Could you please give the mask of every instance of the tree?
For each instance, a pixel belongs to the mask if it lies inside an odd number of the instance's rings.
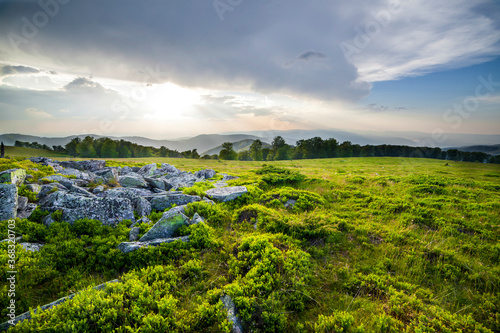
[[[117,145],[115,141],[108,138],[106,138],[106,139],[102,145],[100,151],[100,155],[98,156],[102,157],[115,158],[119,156],[119,153],[117,149]]]
[[[262,150],[262,144],[261,140],[257,139],[255,140],[254,140],[250,147],[250,157],[255,161],[260,161],[263,159]]]
[[[246,150],[245,151],[239,152],[238,155],[238,160],[243,161],[248,161],[252,160],[250,155],[250,151]]]
[[[119,149],[118,152],[120,158],[128,158],[132,156],[132,154],[130,150],[126,144],[121,144]]]
[[[271,160],[283,160],[288,159],[288,153],[290,146],[286,144],[286,141],[280,136],[276,136],[273,141],[272,144],[271,152],[266,159]]]
[[[77,136],[76,138],[72,139],[69,143],[65,145],[65,148],[68,154],[69,155],[75,157],[78,155],[78,146],[80,145],[81,141]]]
[[[5,143],[1,142],[0,149],[0,158],[4,158],[5,153],[5,149],[4,144]]]
[[[199,159],[200,157],[199,152],[198,154],[197,149],[193,149],[191,152],[191,158],[195,159]]]
[[[234,160],[237,158],[237,154],[234,150],[233,147],[233,143],[229,142],[226,142],[222,144],[222,149],[219,154],[219,158],[225,160]]]
[[[94,140],[91,136],[87,136],[80,144],[77,148],[77,152],[79,156],[88,158],[92,158],[97,157],[96,151],[95,150],[93,146]]]

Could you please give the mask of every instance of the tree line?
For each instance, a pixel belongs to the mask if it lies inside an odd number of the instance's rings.
[[[196,149],[181,152],[169,149],[163,146],[159,148],[144,146],[123,140],[113,140],[109,138],[95,138],[88,136],[83,139],[76,137],[64,146],[55,146],[51,148],[44,144],[16,141],[14,146],[50,150],[67,154],[74,157],[98,158],[127,158],[152,157],[194,158],[251,161],[262,161],[348,157],[400,157],[427,158],[469,162],[492,163],[500,164],[500,155],[496,156],[481,152],[465,152],[455,149],[443,150],[437,147],[433,148],[427,147],[413,147],[402,145],[365,145],[353,144],[349,141],[339,143],[335,138],[324,139],[317,137],[297,141],[295,146],[290,145],[280,136],[275,136],[270,148],[264,148],[261,139],[254,140],[249,149],[241,152],[234,151],[232,143],[226,142],[222,144],[222,149],[219,154],[207,155],[200,156]]]

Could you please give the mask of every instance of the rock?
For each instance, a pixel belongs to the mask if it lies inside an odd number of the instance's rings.
[[[46,216],[42,219],[42,223],[47,226],[50,226],[52,223],[57,222],[52,218],[51,214],[50,214]]]
[[[214,170],[210,169],[206,169],[204,170],[196,171],[194,175],[198,178],[204,179],[208,179],[213,177],[217,174],[216,173]]]
[[[146,165],[142,167],[139,171],[137,171],[138,174],[144,177],[148,177],[152,175],[157,168],[157,167],[156,163],[151,163],[153,164]]]
[[[26,184],[26,189],[30,191],[35,193],[39,193],[41,189],[41,185],[37,184],[28,184],[27,186]]]
[[[96,175],[103,178],[103,180],[107,183],[111,183],[115,182],[115,183],[119,181],[119,174],[117,170],[113,168],[108,168],[104,169],[98,170],[94,172],[95,174]]]
[[[148,224],[152,221],[146,216],[143,217],[139,219],[130,226],[130,228],[132,228],[136,225],[140,224],[141,223],[146,223]]]
[[[17,217],[22,219],[27,218],[32,214],[35,209],[36,209],[37,205],[33,203],[28,203],[26,207],[22,210],[20,210],[18,209],[17,213]]]
[[[214,201],[207,198],[208,197],[203,197],[203,200],[201,201],[208,203],[212,205],[215,205],[215,202]]]
[[[160,238],[171,238],[174,234],[181,226],[185,225],[189,225],[189,218],[182,213],[176,212],[165,212],[160,220],[145,234],[141,237],[140,241],[142,242],[149,241]]]
[[[23,196],[18,196],[18,205],[17,210],[24,210],[27,206],[28,202],[28,198]]]
[[[296,204],[297,200],[291,199],[290,199],[284,204],[285,208],[289,209],[293,209],[294,205]]]
[[[26,178],[26,171],[23,169],[18,169],[20,168],[16,169],[11,169],[0,172],[0,183],[9,183],[14,184],[18,186],[22,185],[24,181]]]
[[[51,212],[58,210],[62,210],[62,221],[73,223],[77,220],[85,218],[93,219],[101,221],[104,225],[115,225],[124,220],[135,221],[132,205],[130,200],[122,198],[98,198],[100,197],[89,198],[58,191],[47,196],[40,201],[41,209]]]
[[[29,243],[25,242],[27,243],[19,243],[26,251],[35,252],[39,252],[44,245],[45,244],[35,243]]]
[[[190,224],[193,225],[204,222],[204,219],[197,213],[195,213],[192,219]]]
[[[155,239],[153,240],[144,242],[140,241],[136,242],[123,242],[119,244],[117,248],[124,253],[129,253],[144,247],[153,246],[157,246],[164,243],[169,243],[174,242],[178,240],[180,240],[184,242],[188,242],[189,240],[189,236],[182,236],[184,237],[166,238]]]
[[[163,211],[175,205],[179,206],[187,204],[193,202],[199,201],[202,199],[198,196],[191,195],[172,193],[168,193],[165,195],[160,195],[156,196],[146,197],[151,203],[152,209],[159,211]]]
[[[171,175],[176,175],[181,172],[174,166],[166,163],[163,163],[162,162],[160,171],[163,173],[167,173]]]
[[[220,188],[211,189],[206,191],[206,195],[210,198],[220,202],[224,202],[231,201],[239,197],[248,192],[247,188],[244,186],[238,186],[234,187],[230,187]]]
[[[232,333],[242,333],[243,329],[241,321],[238,317],[237,314],[236,307],[232,299],[229,295],[225,295],[220,298],[220,299],[227,313],[227,320],[232,323]]]
[[[118,170],[119,174],[120,175],[124,175],[129,173],[132,172],[132,168],[128,166],[125,166],[123,167]]]
[[[142,197],[136,197],[131,200],[134,209],[137,213],[138,215],[142,217],[150,215],[152,211],[152,207],[149,201]]]
[[[18,190],[15,184],[0,184],[0,221],[16,218],[18,206]]]
[[[52,175],[42,178],[42,181],[57,182],[58,182],[70,181],[70,179],[65,177],[61,175]]]
[[[77,169],[83,171],[91,171],[93,172],[104,168],[105,166],[105,161],[103,160],[88,160],[86,161],[64,161],[60,162],[56,161],[54,162],[58,162],[62,167],[66,168],[70,168]]]
[[[59,172],[64,170],[64,168],[54,161],[52,161],[52,159],[44,157],[31,157],[30,160],[31,162],[44,165],[44,166],[48,166],[52,167],[55,171]]]
[[[119,182],[121,186],[126,187],[132,187],[147,188],[148,186],[147,182],[145,181],[143,177],[135,173],[130,173],[119,177]]]
[[[137,173],[141,168],[142,167],[138,167],[132,166],[134,167],[131,167],[132,172]]]
[[[153,195],[153,192],[149,191],[150,190],[140,188],[122,187],[117,187],[119,188],[115,188],[105,191],[104,193],[106,197],[114,197],[127,198],[131,200],[136,197],[145,197]]]
[[[160,189],[164,191],[166,190],[165,182],[163,179],[159,178],[144,177],[144,180],[148,183],[151,188],[156,189],[154,188]]]
[[[132,227],[129,233],[129,240],[132,242],[137,241],[140,232],[140,228],[138,227]]]
[[[77,178],[76,179],[89,181],[93,181],[96,176],[94,173],[90,172],[84,172],[77,169],[69,168],[68,168],[58,172],[62,175],[70,176],[74,176]]]
[[[97,186],[93,189],[93,193],[96,194],[102,193],[105,189],[104,186],[100,185]]]
[[[78,186],[75,185],[70,188],[69,192],[76,195],[92,198],[95,198],[96,196],[88,191]]]
[[[168,179],[164,181],[169,184],[172,188],[176,190],[182,188],[186,188],[191,187],[197,182],[203,181],[202,179],[198,178],[194,175],[186,172],[182,172],[176,176]]]
[[[50,184],[49,184],[41,186],[41,189],[37,195],[38,200],[39,199],[42,199],[48,195],[55,192],[56,191],[68,191],[68,189],[64,186],[58,183],[52,183]]]
[[[237,179],[240,177],[234,176],[233,176],[225,174],[220,174],[224,176],[223,177],[222,181],[227,181]]]

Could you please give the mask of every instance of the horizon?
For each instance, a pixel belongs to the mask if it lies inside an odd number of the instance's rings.
[[[49,137],[62,137],[88,134],[115,137],[144,137],[156,140],[176,140],[201,135],[254,132],[258,131],[321,130],[428,133],[437,146],[446,145],[442,133],[500,135],[500,4],[492,0],[470,3],[464,0],[447,3],[406,2],[397,0],[357,1],[347,3],[315,2],[314,6],[297,1],[240,2],[236,5],[216,6],[211,2],[202,3],[153,1],[146,6],[132,1],[98,3],[94,1],[48,2],[42,5],[35,1],[7,1],[0,4],[0,53],[0,132]]]

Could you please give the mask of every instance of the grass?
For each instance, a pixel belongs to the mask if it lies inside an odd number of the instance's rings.
[[[108,160],[108,165],[142,165],[152,163],[169,163],[182,170],[192,171],[207,168],[241,177],[228,183],[235,185],[248,185],[249,194],[235,201],[214,206],[199,202],[188,210],[188,214],[198,213],[206,218],[209,228],[205,237],[184,245],[172,245],[134,252],[131,256],[116,253],[114,249],[118,243],[127,239],[127,227],[122,225],[113,232],[99,229],[94,236],[76,236],[58,224],[46,230],[26,220],[23,234],[41,238],[50,245],[37,254],[28,254],[19,250],[22,263],[32,263],[38,280],[20,274],[19,286],[25,300],[24,309],[46,303],[67,293],[147,267],[171,265],[181,274],[171,295],[179,301],[176,318],[179,323],[191,323],[178,331],[224,331],[215,323],[216,311],[206,318],[199,313],[202,304],[208,312],[217,301],[212,298],[223,290],[233,296],[240,311],[254,331],[319,332],[414,332],[427,331],[450,332],[500,332],[500,165],[456,162],[426,159],[391,158],[350,158],[265,162],[222,161],[161,158]],[[308,178],[298,182],[276,187],[266,181],[266,175],[254,172],[264,164],[299,172]],[[300,209],[287,209],[283,204],[290,198],[296,199]],[[205,187],[199,186],[188,191],[203,193]],[[5,237],[6,223],[0,224],[1,237]],[[32,330],[46,319],[40,318],[31,325]],[[80,314],[76,313],[59,318],[63,321]],[[190,234],[187,227],[181,234]],[[201,321],[208,326],[200,329]],[[152,287],[160,282],[148,282]]]
[[[23,157],[28,158],[34,156],[41,156],[45,157],[54,158],[66,157],[67,155],[56,152],[51,151],[42,149],[37,149],[20,147],[10,146],[5,146],[5,156],[14,158],[19,157]]]

